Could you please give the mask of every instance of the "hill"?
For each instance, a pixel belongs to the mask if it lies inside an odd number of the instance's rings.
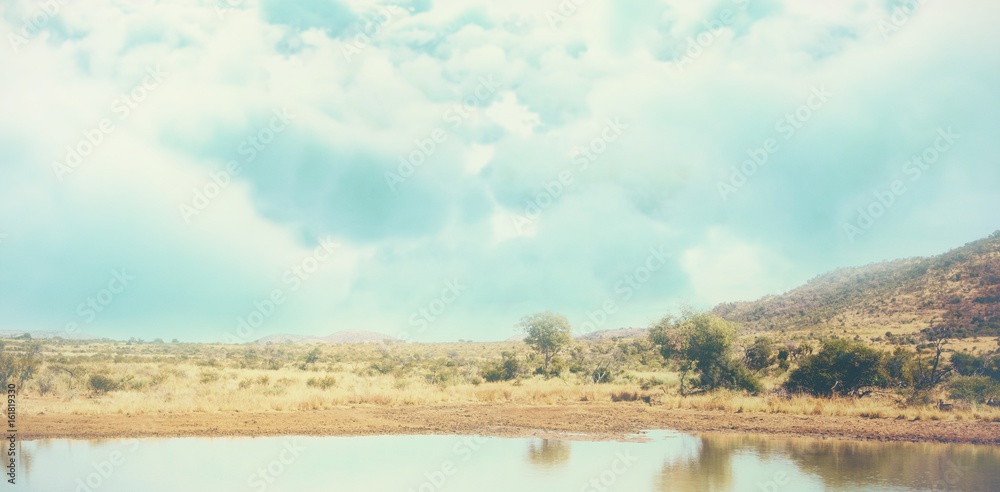
[[[303,344],[323,343],[328,344],[353,343],[378,343],[396,340],[392,337],[376,332],[353,330],[346,330],[333,333],[324,337],[318,337],[288,334],[278,334],[266,336],[257,340],[257,343],[280,343]]]
[[[575,337],[578,340],[611,340],[623,338],[632,338],[643,337],[647,335],[649,329],[643,328],[620,328],[618,329],[614,329],[595,331],[591,332]]]
[[[0,338],[27,338],[44,339],[61,338],[71,340],[78,340],[93,339],[93,337],[78,332],[74,333],[63,331],[36,331],[14,330],[0,330]]]
[[[951,337],[1000,336],[1000,230],[987,237],[937,256],[911,258],[836,270],[812,279],[804,285],[781,295],[769,296],[750,302],[722,303],[712,310],[721,317],[741,323],[751,331],[769,330],[786,331],[824,329],[838,332],[862,332],[881,333],[888,330],[917,331],[933,325],[948,331]]]

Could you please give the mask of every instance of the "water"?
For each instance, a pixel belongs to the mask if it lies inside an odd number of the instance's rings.
[[[863,443],[808,439],[785,439],[740,435],[692,435],[659,431],[644,434],[644,442],[490,438],[459,436],[279,437],[257,438],[187,438],[127,440],[45,440],[21,442],[16,486],[5,485],[5,489],[48,492],[269,491],[397,491],[401,492],[476,491],[556,492],[623,491],[745,491],[764,492],[825,490],[870,491],[958,490],[969,491],[1000,490],[1000,448],[986,446],[896,443]]]

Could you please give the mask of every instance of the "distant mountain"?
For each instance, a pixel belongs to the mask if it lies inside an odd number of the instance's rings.
[[[13,330],[0,330],[0,338],[14,338],[22,336],[26,334],[33,338],[49,339],[50,338],[60,338],[74,340],[94,339],[90,336],[82,333],[70,333],[63,331],[35,331]]]
[[[937,256],[912,258],[841,269],[816,277],[805,284],[782,295],[768,296],[752,302],[736,302],[719,304],[713,311],[722,317],[742,324],[751,330],[790,330],[822,328],[852,329],[878,327],[908,329],[914,331],[928,327],[931,322],[948,330],[955,337],[1000,335],[1000,230],[990,236]]]
[[[346,330],[333,333],[324,337],[305,336],[290,334],[278,334],[266,336],[257,340],[257,343],[283,343],[302,344],[325,343],[329,344],[352,343],[378,343],[391,341],[395,341],[395,338],[376,332],[352,330]]]
[[[647,329],[643,328],[619,328],[615,329],[603,330],[590,332],[580,335],[574,335],[573,338],[577,340],[597,341],[602,340],[608,340],[622,338],[633,338],[647,335]],[[517,342],[524,341],[526,334],[518,334],[506,339],[505,342]]]
[[[608,340],[622,338],[634,338],[646,336],[648,329],[644,328],[621,328],[619,329],[615,329],[596,331],[575,337],[577,340]]]

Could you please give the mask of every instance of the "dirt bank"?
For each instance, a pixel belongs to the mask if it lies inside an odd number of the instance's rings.
[[[862,440],[942,442],[1000,444],[1000,423],[968,421],[924,421],[755,413],[735,413],[657,408],[638,403],[599,403],[592,402],[545,406],[463,404],[428,406],[358,406],[319,411],[246,413],[235,412],[173,414],[108,415],[28,414],[19,416],[21,439],[222,436],[321,435],[339,436],[390,434],[457,434],[503,436],[559,435],[566,433],[585,433],[588,439],[618,438],[641,430],[662,429],[695,432],[733,432]]]

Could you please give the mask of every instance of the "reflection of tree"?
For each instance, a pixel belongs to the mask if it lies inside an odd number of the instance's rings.
[[[26,447],[22,445],[21,441],[17,441],[18,448],[17,452],[21,460],[20,464],[24,474],[24,481],[29,483],[30,477],[30,473],[34,457],[30,449],[30,446]]]
[[[963,445],[830,441],[800,438],[792,439],[775,439],[762,436],[732,435],[708,435],[700,437],[700,445],[693,453],[665,462],[656,485],[659,491],[700,491],[729,490],[733,482],[733,470],[740,468],[741,455],[752,454],[764,462],[775,459],[793,463],[799,472],[818,478],[827,487],[833,489],[850,489],[889,485],[907,488],[934,488],[946,490],[989,490],[1000,482],[1000,449],[981,446]],[[789,490],[794,489],[794,484],[789,484]]]
[[[693,454],[679,457],[665,463],[657,480],[657,490],[685,492],[703,491],[707,492],[729,490],[732,482],[732,472],[731,459],[733,450],[727,443],[715,441],[702,437],[699,445]]]
[[[539,442],[535,441],[531,442],[529,446],[528,453],[529,460],[532,464],[545,467],[549,467],[562,464],[568,461],[570,454],[570,444],[564,441],[547,439],[543,439]]]
[[[922,443],[888,443],[792,440],[788,442],[786,449],[789,456],[803,472],[816,474],[831,488],[851,488],[886,481],[902,487],[962,490],[991,490],[1000,479],[1000,449],[977,446]]]

